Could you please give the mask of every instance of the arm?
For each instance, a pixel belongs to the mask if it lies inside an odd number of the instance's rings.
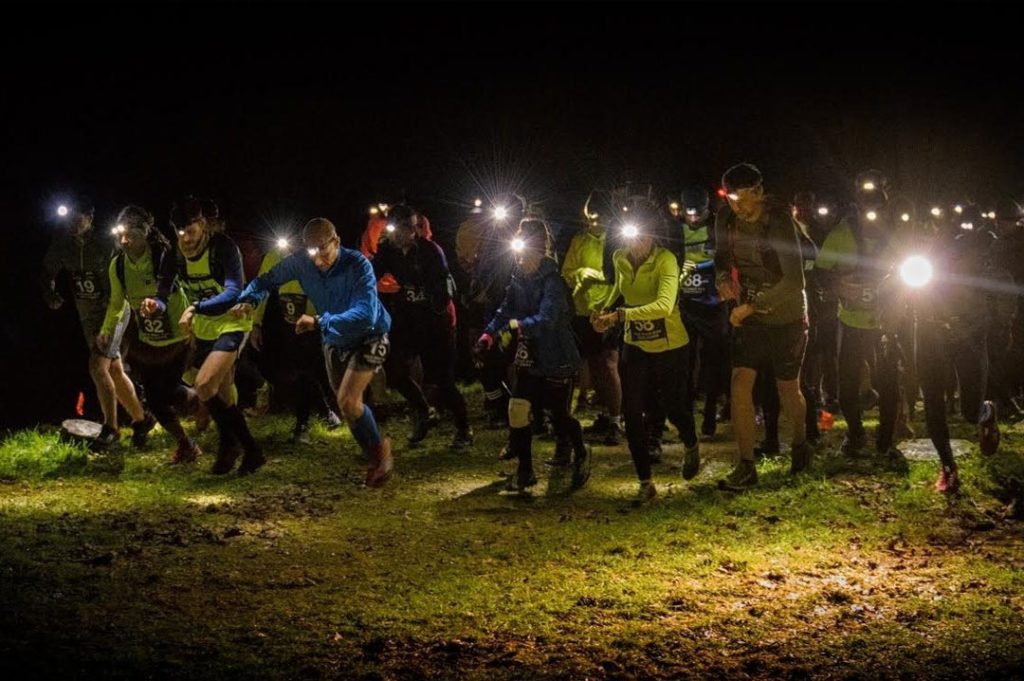
[[[536,338],[552,331],[558,320],[567,318],[569,313],[568,305],[569,301],[565,285],[557,275],[544,278],[543,291],[538,311],[534,314],[518,321],[520,331],[523,336],[529,338]]]
[[[679,277],[679,268],[678,263],[674,255],[666,250],[659,257],[657,273],[657,295],[653,301],[644,305],[630,308],[624,308],[624,317],[626,321],[663,319],[668,317],[677,304]]]
[[[344,347],[366,336],[376,325],[379,308],[376,291],[376,281],[371,263],[364,257],[356,256],[357,260],[346,266],[351,270],[349,276],[354,278],[349,300],[339,302],[344,311],[339,313],[323,312],[318,319],[318,323],[325,339],[334,339],[336,345]]]
[[[485,333],[491,336],[495,336],[497,332],[506,327],[511,318],[510,310],[515,307],[515,274],[513,280],[507,287],[503,300],[495,312],[493,317],[487,325],[485,329]]]
[[[116,266],[117,258],[111,260],[108,270],[108,276],[111,293],[109,298],[105,317],[101,328],[100,335],[107,336],[111,336],[117,326],[121,322],[124,312],[124,307],[125,293],[122,287],[116,271]]]
[[[209,316],[217,316],[226,312],[237,303],[244,281],[244,277],[240,253],[236,245],[228,237],[219,239],[213,247],[217,249],[217,257],[224,270],[224,291],[209,299],[194,304],[194,313]]]
[[[238,297],[238,303],[242,304],[257,305],[263,302],[271,292],[288,282],[299,278],[302,257],[298,254],[292,254],[270,268],[266,273],[262,274],[248,284]]]
[[[783,300],[802,291],[805,285],[803,274],[803,262],[800,242],[797,232],[797,227],[791,216],[787,216],[774,219],[769,229],[768,238],[774,245],[782,273],[782,277],[779,282],[759,294],[753,303],[754,313],[768,313]]]
[[[256,279],[269,272],[272,267],[281,261],[280,255],[275,255],[277,251],[270,251],[264,256]],[[256,306],[253,315],[253,321],[254,325],[262,325],[266,310],[267,304],[267,296],[264,296]],[[246,287],[246,292],[251,289],[255,280]],[[238,302],[244,302],[241,295]]]
[[[63,301],[56,289],[56,277],[63,268],[62,257],[62,247],[61,238],[57,236],[51,244],[44,257],[40,282],[44,301],[53,309],[59,308]]]

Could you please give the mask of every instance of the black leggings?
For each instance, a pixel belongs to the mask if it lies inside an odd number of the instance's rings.
[[[894,335],[887,335],[884,341],[880,329],[864,330],[840,324],[839,375],[839,401],[851,436],[863,437],[864,432],[860,399],[860,381],[863,364],[866,360],[871,370],[872,384],[879,396],[879,424],[876,440],[876,451],[887,452],[892,445],[900,405],[899,390],[899,373],[900,357],[899,346]]]
[[[178,411],[183,409],[188,397],[188,389],[180,382],[187,358],[187,349],[185,343],[179,343],[173,347],[155,348],[139,341],[133,344],[129,360],[138,379],[144,388],[147,406],[161,426],[180,444],[189,440],[179,420]]]
[[[726,393],[730,378],[728,310],[725,305],[708,306],[689,302],[685,308],[683,318],[689,340],[688,347],[688,375],[691,381],[687,394],[686,409],[692,413],[697,389],[703,384],[705,399],[703,414],[702,431],[708,435],[714,435],[717,416],[716,412],[719,398]]]
[[[534,375],[523,369],[513,368],[512,397],[529,401],[532,405],[543,404],[546,409],[550,410],[556,437],[559,441],[571,441],[575,459],[584,456],[585,450],[580,423],[571,414],[571,401],[576,381],[576,377],[559,378]],[[509,445],[511,453],[518,458],[518,477],[521,482],[529,479],[533,475],[532,458],[532,441],[533,431],[531,425],[510,429]]]
[[[422,387],[412,377],[412,367],[418,356],[423,368],[424,383],[437,386],[443,403],[453,414],[456,427],[461,430],[468,429],[468,419],[465,401],[455,382],[455,330],[446,326],[433,329],[408,327],[397,334],[390,334],[391,350],[385,368],[388,383],[393,387],[421,414],[426,414],[429,409]]]
[[[297,426],[306,426],[314,407],[323,414],[335,410],[336,399],[331,389],[327,378],[321,339],[319,333],[306,333],[287,337],[283,342],[289,365],[294,372],[296,391],[295,413]]]
[[[916,352],[919,381],[924,399],[925,415],[929,436],[939,455],[943,465],[949,467],[954,465],[947,419],[946,389],[949,371],[954,366],[960,381],[961,405],[965,418],[972,422],[977,419],[988,361],[985,344],[968,348],[970,341],[955,341],[951,331],[944,326],[930,322],[918,322]],[[976,411],[966,411],[972,408]]]
[[[619,373],[622,384],[625,429],[631,455],[640,481],[649,481],[651,477],[651,466],[649,456],[648,429],[644,415],[654,416],[658,407],[663,409],[669,420],[677,429],[685,445],[690,448],[698,443],[692,409],[687,408],[689,401],[688,350],[686,346],[659,353],[649,353],[633,345],[624,344],[619,363]]]

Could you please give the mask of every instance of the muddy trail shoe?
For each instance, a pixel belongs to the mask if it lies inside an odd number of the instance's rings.
[[[582,455],[576,457],[572,464],[573,467],[571,483],[572,489],[579,489],[583,487],[589,479],[591,474],[592,455],[589,447],[585,447]]]
[[[393,470],[393,461],[391,451],[391,443],[390,438],[384,437],[378,445],[370,449],[370,463],[367,472],[365,483],[367,487],[380,487],[391,477]]]
[[[147,446],[149,434],[157,424],[156,418],[151,413],[146,412],[144,418],[140,421],[131,424],[132,430],[132,435],[131,439],[133,448],[141,450]]]
[[[684,480],[691,480],[698,474],[700,467],[700,453],[698,443],[686,448],[684,455],[684,461],[682,469],[682,476]]]
[[[457,431],[451,443],[451,448],[459,451],[468,449],[472,447],[474,440],[474,431],[470,428],[465,428],[467,429]]]
[[[245,452],[241,463],[238,470],[238,476],[243,477],[253,473],[266,463],[266,459],[259,446]]]
[[[987,400],[983,402],[981,409],[981,415],[978,422],[978,436],[980,448],[982,454],[989,456],[994,455],[998,449],[1001,439],[1001,435],[997,418],[997,408],[993,402]]]
[[[641,482],[636,496],[633,502],[634,506],[641,506],[649,503],[658,497],[657,487],[650,480]]]
[[[908,473],[910,469],[909,463],[902,451],[895,447],[891,447],[888,451],[879,454],[883,467],[887,470],[902,474]]]
[[[758,483],[758,479],[756,467],[753,461],[748,461],[740,460],[726,478],[718,481],[718,489],[728,491],[744,491],[755,487]]]
[[[792,446],[791,451],[791,462],[790,475],[795,475],[809,468],[813,455],[813,448],[809,442],[805,441],[802,443]]]
[[[312,439],[310,435],[308,425],[302,424],[304,425],[296,425],[291,438],[292,444],[302,444],[307,445],[312,443]]]
[[[182,465],[195,463],[203,452],[193,440],[189,440],[179,443],[170,461],[171,465]]]
[[[610,422],[601,441],[604,446],[619,446],[623,436],[623,432],[621,424],[614,422]]]
[[[957,468],[943,466],[940,471],[939,476],[934,486],[937,491],[944,494],[954,494],[958,492],[960,487],[960,483]]]
[[[100,433],[92,442],[88,448],[95,453],[100,453],[108,451],[119,444],[120,438],[119,432],[104,424],[101,429]]]

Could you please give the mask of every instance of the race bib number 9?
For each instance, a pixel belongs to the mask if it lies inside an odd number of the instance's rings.
[[[667,335],[666,323],[664,319],[657,319],[655,320],[636,320],[628,322],[627,329],[629,335],[629,339],[635,342],[642,341],[652,341],[666,339]]]
[[[305,295],[299,294],[280,294],[280,303],[284,320],[290,324],[295,324],[298,320],[305,312],[307,299]]]

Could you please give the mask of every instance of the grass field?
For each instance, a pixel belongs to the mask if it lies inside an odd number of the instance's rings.
[[[975,448],[961,459],[965,493],[949,500],[931,490],[938,464],[914,461],[909,476],[886,472],[870,461],[851,463],[838,458],[839,428],[828,435],[810,473],[791,480],[783,459],[760,464],[761,487],[745,494],[720,493],[713,484],[729,467],[728,429],[705,449],[706,466],[691,483],[680,479],[681,445],[673,443],[654,475],[662,496],[642,508],[631,504],[637,484],[626,448],[595,447],[594,473],[586,488],[570,495],[567,475],[538,464],[553,450],[551,441],[534,442],[541,482],[531,500],[499,494],[511,465],[495,460],[505,432],[477,430],[477,445],[467,454],[447,450],[452,428],[444,425],[416,450],[402,444],[409,425],[397,417],[384,425],[396,442],[396,479],[381,491],[362,488],[364,466],[347,431],[313,428],[313,446],[289,445],[291,420],[283,415],[252,419],[270,462],[253,477],[211,476],[209,455],[192,468],[168,467],[171,442],[159,433],[146,453],[131,451],[96,458],[39,430],[14,434],[0,446],[1,659],[11,678],[324,678],[719,678],[896,677],[961,678],[1024,677],[1024,533],[1005,505],[1022,469],[1024,430],[1011,429],[997,458],[983,461]],[[207,451],[215,450],[212,432],[199,439]]]

